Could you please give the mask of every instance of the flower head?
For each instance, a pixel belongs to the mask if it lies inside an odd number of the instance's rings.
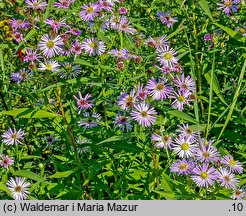
[[[82,97],[81,92],[78,92],[79,98],[77,98],[74,94],[74,97],[77,101],[77,105],[79,109],[79,113],[82,112],[80,111],[88,108],[92,108],[92,104],[89,104],[94,101],[92,100],[87,100],[92,97],[91,94],[86,94],[86,96],[84,97]]]
[[[218,179],[217,181],[222,184],[220,185],[226,188],[236,189],[237,184],[239,183],[239,179],[235,178],[235,174],[231,173],[227,168],[220,167],[218,173]]]
[[[182,136],[178,136],[180,137],[176,138],[172,148],[175,153],[177,153],[180,158],[185,158],[192,157],[194,153],[195,148],[197,147],[197,143],[196,145],[189,137]]]
[[[115,117],[114,125],[115,123],[115,128],[120,128],[118,129],[124,130],[126,128],[127,131],[130,131],[132,129],[132,125],[130,123],[130,118],[125,115],[125,112],[122,116],[119,111],[118,114],[116,118]]]
[[[65,19],[64,19],[60,21],[56,21],[51,18],[49,19],[47,19],[43,22],[49,25],[55,33],[59,33],[58,32],[61,27],[67,27],[67,24],[65,23]]]
[[[134,106],[134,108],[137,110],[133,110],[131,113],[132,118],[137,121],[140,125],[144,127],[148,127],[154,124],[156,119],[156,117],[154,115],[158,114],[157,113],[154,108],[150,108],[149,105],[150,104],[146,104],[143,102],[139,104]]]
[[[216,148],[213,146],[202,146],[198,148],[197,147],[194,154],[197,159],[198,160],[203,163],[204,162],[208,163],[209,162],[218,162],[220,157],[220,155]]]
[[[98,11],[99,13],[100,8],[99,4],[91,3],[89,5],[85,5],[85,3],[82,7],[81,6],[82,10],[79,15],[82,19],[84,21],[93,21],[98,15]]]
[[[34,10],[45,10],[48,5],[45,1],[39,0],[27,0],[25,1],[27,5],[27,7],[28,7]]]
[[[221,3],[218,3],[219,9],[222,9],[225,14],[229,16],[232,12],[237,12],[239,8],[238,4],[240,3],[240,0],[222,0],[225,2]]]
[[[9,189],[12,193],[13,198],[16,200],[23,200],[27,199],[28,195],[30,192],[28,190],[28,186],[29,188],[30,184],[29,182],[25,182],[25,179],[20,177],[16,177],[15,179],[11,178],[6,184]]]
[[[183,136],[187,137],[195,141],[196,139],[197,141],[199,133],[198,131],[193,129],[187,124],[182,123],[181,125],[178,125],[179,129],[175,131],[177,131],[181,136]]]
[[[156,148],[158,147],[168,149],[166,148],[171,148],[172,144],[172,137],[169,135],[159,135],[155,133],[152,136],[151,140],[155,142],[155,143],[154,147]]]
[[[195,165],[194,161],[190,160],[182,159],[181,161],[181,159],[176,162],[174,162],[171,166],[171,172],[174,172],[178,174],[179,175],[186,175],[190,174],[193,169]]]
[[[178,21],[176,18],[171,16],[171,11],[167,11],[169,12],[158,12],[157,15],[159,19],[160,19],[162,23],[167,25],[168,28],[172,27],[172,25]]]
[[[171,68],[177,64],[178,62],[178,58],[175,56],[177,52],[169,46],[167,45],[163,46],[160,46],[156,49],[157,53],[157,59],[160,63],[163,66]]]
[[[84,118],[84,119],[78,122],[79,124],[77,125],[82,126],[86,129],[87,128],[92,128],[97,126],[99,121],[100,121],[101,115],[97,113],[93,113],[91,114],[88,112],[86,112],[83,114]]]
[[[131,91],[130,94],[126,93],[121,93],[121,94],[118,99],[118,105],[122,108],[120,109],[127,110],[133,108],[136,102],[136,100],[135,91]]]
[[[231,155],[227,155],[223,157],[221,161],[221,163],[227,166],[230,170],[230,171],[234,173],[234,172],[237,173],[241,173],[243,172],[243,168],[242,164],[238,161],[234,160],[232,156]]]
[[[21,129],[20,129],[17,131],[14,127],[13,131],[10,127],[2,136],[3,140],[4,139],[3,141],[6,145],[23,144],[21,141],[24,139],[24,135],[25,135],[24,131]]]
[[[178,87],[181,92],[195,92],[195,83],[193,79],[189,76],[185,77],[183,72],[183,74],[180,75],[182,76],[177,76],[173,77],[173,79],[174,85]]]
[[[87,53],[91,56],[92,55],[101,55],[105,52],[106,48],[105,44],[104,43],[104,42],[96,40],[98,39],[93,38],[89,39],[91,38],[86,38],[84,42],[82,43],[82,47],[85,51]]]
[[[246,192],[245,187],[240,187],[242,188],[238,188],[234,190],[231,196],[232,199],[237,200],[241,200],[245,198],[246,196]]]
[[[45,63],[40,62],[38,70],[45,71],[45,70],[53,72],[59,72],[60,68],[60,66],[58,62],[54,60],[48,60],[46,61],[45,62]]]
[[[14,163],[14,159],[13,158],[9,158],[8,155],[2,155],[4,154],[0,155],[0,166],[4,167],[4,168],[8,169],[8,167]]]
[[[54,2],[53,5],[54,6],[58,7],[59,8],[68,9],[69,8],[71,3],[75,1],[76,0],[58,0],[58,2]]]

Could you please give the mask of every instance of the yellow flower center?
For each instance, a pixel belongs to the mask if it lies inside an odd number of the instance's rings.
[[[239,33],[244,34],[246,32],[244,28],[239,28],[238,31]]]
[[[226,176],[224,177],[225,181],[229,182],[230,181],[230,177],[228,176]]]
[[[180,102],[184,102],[185,101],[185,97],[183,96],[178,96],[178,98],[177,98]]]
[[[187,143],[183,143],[181,146],[181,150],[185,150],[184,151],[189,149],[189,144]]]
[[[230,165],[235,166],[236,165],[236,161],[232,160],[230,160],[229,163]]]
[[[210,153],[208,152],[203,152],[203,157],[205,158],[209,158],[210,157]]]
[[[226,3],[225,1],[225,6],[228,7],[229,7],[233,4],[232,3],[231,1],[227,1]]]
[[[146,117],[148,115],[146,111],[143,111],[140,113],[142,117]]]
[[[71,71],[72,70],[72,66],[70,65],[66,65],[65,68],[67,71]]]
[[[51,64],[47,64],[46,67],[46,69],[51,71],[53,68]]]
[[[188,166],[187,164],[180,164],[179,167],[180,170],[187,170]]]
[[[21,192],[22,190],[21,186],[16,186],[14,190],[16,191],[14,192]]]
[[[200,176],[202,179],[206,179],[208,176],[209,175],[205,172],[201,172]]]
[[[172,54],[169,52],[168,52],[164,54],[164,58],[167,60],[170,60],[172,58]]]
[[[86,10],[87,13],[91,13],[95,10],[91,7],[90,7]]]
[[[47,43],[47,47],[49,48],[53,48],[55,44],[52,40],[49,40]]]
[[[164,88],[165,90],[165,85],[161,83],[159,83],[156,85],[156,89],[159,91],[163,90]]]
[[[90,45],[90,47],[94,49],[98,48],[98,46],[97,42],[92,42]]]
[[[165,135],[167,136],[163,136],[162,139],[164,142],[170,141],[169,140],[169,136]]]
[[[208,141],[204,141],[204,145],[207,146],[208,145]]]
[[[17,134],[12,134],[10,135],[11,139],[12,139],[16,140],[17,138]]]

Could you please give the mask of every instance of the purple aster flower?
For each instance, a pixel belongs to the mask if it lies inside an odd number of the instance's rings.
[[[161,100],[165,98],[167,98],[171,95],[172,91],[172,87],[171,87],[165,83],[167,83],[167,79],[164,77],[160,78],[158,81],[158,82],[152,77],[148,82],[146,89],[149,90],[150,94],[154,101],[155,100]]]
[[[31,64],[34,64],[34,61],[39,61],[40,56],[41,55],[37,54],[37,50],[30,49],[26,50],[25,48],[25,56],[23,60],[25,62],[31,62]]]
[[[80,126],[82,126],[86,129],[87,128],[92,128],[98,126],[98,122],[100,121],[101,115],[97,113],[94,113],[90,114],[89,112],[85,112],[83,115],[84,119],[78,122],[79,127]]]
[[[82,10],[79,15],[82,19],[84,21],[93,21],[98,15],[98,13],[100,9],[99,4],[89,3],[89,5],[85,5],[85,3],[82,7],[81,6]]]
[[[236,173],[243,173],[243,168],[242,164],[238,161],[235,161],[231,155],[227,155],[223,157],[221,161],[221,163],[225,165],[229,168],[231,172]]]
[[[127,49],[122,49],[118,50],[116,47],[116,49],[112,49],[112,50],[108,52],[108,54],[112,54],[113,56],[117,57],[117,60],[120,61],[124,60],[128,60],[130,59],[129,52]]]
[[[136,98],[139,100],[143,101],[146,100],[147,96],[148,96],[149,92],[146,88],[143,87],[143,84],[139,85],[136,89],[136,93],[137,91],[136,96]]]
[[[54,6],[58,7],[59,8],[67,9],[71,6],[69,5],[75,1],[76,0],[58,0],[58,2],[54,2],[53,5]]]
[[[239,8],[238,4],[240,3],[240,0],[224,0],[224,3],[218,3],[219,8],[217,9],[222,9],[226,14],[227,15],[229,16],[232,12],[237,12]]]
[[[26,3],[28,8],[30,8],[34,10],[45,10],[48,4],[44,1],[40,0],[27,0],[25,1]]]
[[[122,32],[124,32],[128,34],[133,34],[137,32],[137,30],[133,28],[130,27],[130,23],[131,24],[129,20],[124,16],[123,15],[120,19],[119,25],[118,26],[118,30]]]
[[[45,57],[49,58],[53,57],[62,53],[62,49],[63,48],[59,47],[63,45],[63,42],[60,36],[57,36],[54,38],[49,37],[46,33],[45,35],[43,35],[38,45],[38,46],[42,52]]]
[[[80,91],[78,93],[79,97],[78,99],[75,95],[73,96],[77,101],[77,105],[79,109],[79,115],[82,109],[83,110],[88,108],[92,108],[93,105],[89,103],[93,102],[93,100],[90,100],[88,99],[92,97],[91,94],[86,94],[85,98],[84,96],[83,98]]]
[[[138,122],[141,126],[145,127],[149,127],[155,123],[156,117],[154,115],[158,114],[157,113],[154,108],[150,108],[149,105],[150,104],[146,104],[143,102],[139,104],[134,106],[134,108],[137,110],[133,110],[131,113],[132,118]]]
[[[180,128],[176,131],[180,134],[179,135],[188,137],[193,140],[196,141],[198,139],[199,131],[196,131],[191,128],[188,124],[180,123],[182,124],[177,126]]]
[[[21,141],[24,139],[24,135],[25,135],[24,131],[21,129],[20,129],[17,131],[14,127],[13,131],[10,127],[6,132],[2,135],[3,141],[6,145],[23,144]]]
[[[101,55],[105,52],[106,48],[105,44],[104,43],[104,42],[96,40],[98,39],[92,38],[93,39],[86,38],[84,42],[82,43],[82,47],[85,51],[87,53],[91,56],[92,55]]]
[[[133,108],[135,104],[136,100],[135,91],[131,91],[130,94],[126,93],[121,93],[121,94],[118,99],[118,105],[119,105],[121,109],[126,110]]]
[[[213,40],[213,34],[207,33],[209,34],[205,34],[204,37],[204,41],[212,42]]]
[[[25,30],[25,29],[30,27],[30,23],[26,21],[18,19],[17,20],[13,18],[12,18],[10,22],[9,22],[11,26],[15,31],[19,29]]]
[[[49,19],[47,19],[43,22],[47,24],[47,25],[51,25],[50,26],[55,33],[57,34],[61,27],[67,27],[67,24],[65,23],[65,19],[64,19],[60,21],[56,21],[51,18]]]
[[[198,187],[205,187],[207,188],[215,183],[215,179],[216,181],[218,177],[218,173],[214,167],[209,167],[209,165],[204,163],[200,165],[199,164],[192,170],[193,176],[192,174],[191,179],[195,182]]]
[[[164,35],[156,39],[153,39],[151,36],[143,43],[151,47],[153,47],[157,48],[161,46],[168,46],[170,42],[169,42],[167,38],[166,40],[166,35]]]
[[[120,128],[118,129],[124,130],[126,128],[127,131],[130,131],[132,129],[132,125],[130,123],[130,118],[125,115],[125,112],[122,116],[120,113],[121,112],[118,112],[118,116],[116,117],[114,122],[115,126],[115,128]]]
[[[174,162],[171,166],[170,171],[173,172],[177,173],[179,175],[187,175],[191,174],[191,172],[193,169],[195,165],[194,161],[190,160],[182,159],[181,161],[181,159],[176,162]]]
[[[214,142],[214,140],[207,140],[203,138],[201,138],[200,141],[200,145],[205,147],[208,148],[212,146]]]
[[[181,111],[184,109],[184,105],[190,106],[190,103],[189,102],[191,101],[190,96],[190,92],[183,92],[183,93],[179,91],[178,92],[178,93],[175,92],[174,91],[172,96],[169,97],[174,98],[176,99],[172,102],[172,107],[175,108],[176,108]]]
[[[123,15],[127,14],[128,10],[126,8],[122,7],[121,6],[118,10],[119,14]]]
[[[29,188],[30,184],[29,182],[25,182],[25,178],[17,177],[14,178],[16,179],[11,178],[6,184],[10,191],[11,191],[12,195],[15,200],[23,200],[27,199],[28,195],[30,192],[28,190],[28,186]]]
[[[176,23],[178,20],[174,17],[171,16],[171,12],[169,11],[167,12],[158,12],[157,15],[159,19],[160,19],[162,23],[167,25],[168,28],[172,27],[174,23]]]
[[[175,50],[168,46],[160,46],[156,49],[157,53],[157,59],[163,67],[164,66],[171,68],[178,63],[178,58],[176,57],[175,56],[177,52]]]
[[[216,147],[210,146],[202,146],[200,147],[195,149],[194,154],[194,155],[196,158],[198,160],[203,163],[204,162],[208,163],[209,162],[218,162],[220,157],[220,156],[219,152],[218,152]]]
[[[172,137],[168,135],[159,135],[155,133],[152,136],[151,140],[154,142],[155,142],[155,143],[154,147],[156,148],[158,147],[167,149],[167,148],[171,149],[172,143]]]
[[[8,169],[8,167],[14,163],[14,159],[13,158],[9,158],[8,155],[2,155],[4,154],[0,155],[0,166],[5,167],[3,168]]]
[[[183,73],[179,76],[174,76],[173,79],[174,85],[178,87],[181,92],[195,92],[195,83],[193,79],[188,75],[186,78],[184,75],[184,73]]]
[[[67,62],[62,64],[63,69],[60,73],[60,77],[64,79],[71,79],[77,77],[79,73],[80,74],[81,73],[81,69],[80,66],[71,64],[72,63]]]
[[[27,41],[23,38],[23,34],[19,33],[21,32],[15,31],[14,34],[14,38],[12,39],[19,43],[23,41]]]
[[[45,139],[47,144],[46,148],[51,145],[56,141],[55,135],[53,134],[49,134],[47,135],[46,135]]]
[[[231,196],[232,199],[237,200],[243,200],[246,196],[246,192],[245,187],[241,187],[243,188],[238,188],[234,190]]]
[[[79,36],[81,35],[81,31],[75,28],[70,28],[69,31],[65,32],[67,33],[71,33],[72,35]]]
[[[110,1],[104,0],[99,0],[98,4],[99,2],[99,7],[100,11],[103,10],[110,11],[108,12],[113,12],[113,5]]]
[[[197,144],[192,141],[189,137],[182,136],[178,136],[180,137],[176,138],[174,143],[173,144],[172,150],[181,158],[185,158],[192,157],[194,155],[194,151],[197,146]]]
[[[220,186],[227,188],[236,189],[238,182],[239,184],[239,179],[235,178],[235,174],[231,173],[227,168],[220,167],[218,173],[218,177],[217,181],[222,185]]]
[[[18,71],[17,73],[15,72],[11,74],[11,80],[15,82],[18,82],[19,84],[20,80],[20,74]]]
[[[81,53],[83,49],[82,44],[78,41],[76,40],[72,45],[71,51],[75,54],[74,59],[75,60],[77,56],[79,56]]]

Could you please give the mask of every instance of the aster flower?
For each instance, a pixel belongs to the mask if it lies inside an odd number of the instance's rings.
[[[69,31],[65,32],[67,33],[71,33],[72,35],[79,36],[81,35],[81,31],[75,28],[70,28]]]
[[[28,77],[31,72],[29,70],[23,69],[19,72],[17,73],[12,73],[11,75],[11,79],[14,81],[19,83],[28,79]]]
[[[130,59],[129,52],[127,49],[122,49],[118,50],[117,48],[115,49],[113,49],[108,52],[108,54],[112,54],[113,56],[117,57],[118,62],[119,61],[126,60]]]
[[[25,1],[26,3],[28,8],[30,8],[34,10],[45,10],[48,4],[44,1],[40,0],[27,0]]]
[[[58,2],[54,2],[53,5],[54,6],[58,7],[59,8],[68,9],[69,8],[71,3],[75,1],[76,0],[58,0]]]
[[[137,110],[133,110],[131,113],[132,118],[138,122],[141,126],[145,127],[149,127],[155,123],[156,119],[156,117],[154,115],[158,114],[157,113],[154,108],[150,108],[149,104],[145,104],[144,102],[141,103],[136,105],[133,107]]]
[[[86,96],[84,97],[82,97],[81,92],[78,92],[79,97],[78,99],[75,95],[73,96],[77,101],[77,105],[79,109],[79,113],[82,112],[80,111],[88,108],[92,108],[93,105],[89,103],[93,102],[93,100],[90,100],[88,99],[92,97],[91,94],[86,94]]]
[[[31,64],[34,64],[34,61],[39,61],[40,56],[41,55],[37,54],[37,50],[30,49],[26,50],[28,49],[25,49],[25,56],[23,60],[25,62],[31,62]]]
[[[20,82],[20,73],[19,72],[15,72],[11,74],[11,80],[18,83]]]
[[[237,200],[243,200],[246,196],[246,192],[245,187],[241,187],[243,188],[238,188],[234,190],[231,196],[232,199]]]
[[[209,34],[205,34],[204,37],[204,41],[212,42],[213,40],[213,34],[207,33]]]
[[[203,163],[204,162],[208,163],[209,162],[218,162],[220,157],[220,156],[219,152],[218,152],[216,147],[210,146],[201,146],[200,148],[196,148],[194,152],[194,157],[195,155],[196,159]]]
[[[13,131],[10,127],[6,132],[2,135],[3,141],[6,145],[23,144],[21,141],[24,139],[24,135],[25,135],[24,131],[21,129],[20,129],[17,131],[14,127]]]
[[[89,152],[91,148],[89,148],[91,147],[87,145],[92,143],[91,142],[91,141],[86,138],[82,137],[80,137],[76,140],[77,146],[78,155],[79,154],[83,154]]]
[[[13,198],[16,200],[23,200],[27,199],[28,195],[30,192],[28,190],[28,186],[29,188],[30,184],[29,182],[25,182],[25,178],[17,177],[14,178],[16,179],[11,178],[6,184],[9,189],[12,193]]]
[[[123,15],[127,14],[128,10],[126,8],[122,7],[121,6],[118,10],[119,14]]]
[[[167,79],[164,77],[160,78],[158,81],[158,82],[152,77],[148,82],[146,89],[149,90],[150,94],[154,101],[155,100],[161,100],[165,98],[167,98],[171,95],[172,91],[172,87],[171,87],[165,83],[167,83]]]
[[[56,141],[55,135],[53,134],[49,134],[47,135],[46,135],[45,139],[47,144],[46,148],[51,145]]]
[[[128,34],[133,34],[137,32],[137,30],[133,28],[130,27],[130,23],[131,24],[129,20],[124,16],[123,15],[120,19],[119,25],[118,26],[118,30],[122,32],[124,32]]]
[[[19,33],[21,32],[15,31],[14,34],[14,38],[12,39],[19,43],[26,40],[23,38],[23,34]]]
[[[167,25],[168,28],[172,27],[174,23],[176,23],[178,20],[174,17],[171,16],[171,12],[169,11],[167,12],[158,12],[157,15],[159,19],[160,19],[162,23]]]
[[[189,175],[194,167],[195,165],[194,161],[190,160],[182,159],[181,161],[181,159],[176,162],[174,162],[171,166],[170,171],[173,172],[177,173],[179,175]]]
[[[235,161],[231,155],[227,155],[223,157],[221,161],[221,163],[225,165],[229,168],[231,172],[236,173],[243,173],[243,168],[242,164],[238,161]]]
[[[180,75],[182,76],[174,76],[173,79],[174,85],[178,87],[181,92],[195,92],[195,83],[193,79],[189,76],[185,77],[183,72],[183,74]]]
[[[120,128],[118,129],[124,130],[126,128],[127,131],[130,131],[132,129],[132,125],[130,123],[130,118],[125,115],[125,112],[122,116],[120,113],[121,112],[118,112],[118,116],[116,117],[114,121],[115,127],[116,128]]]
[[[218,3],[219,8],[217,8],[223,10],[224,13],[229,16],[232,12],[237,12],[239,8],[239,5],[238,5],[240,2],[240,0],[224,0],[223,3]]]
[[[42,36],[40,41],[38,45],[38,46],[42,52],[45,57],[49,58],[53,57],[62,53],[62,49],[61,47],[63,44],[63,42],[60,36],[55,36],[57,37],[53,38],[50,37],[46,34]]]
[[[227,168],[220,167],[218,173],[218,177],[217,181],[222,185],[220,186],[227,188],[236,189],[238,182],[239,184],[239,179],[235,178],[235,174],[231,173]]]
[[[159,48],[157,47],[161,46],[165,46],[169,45],[170,41],[169,43],[168,39],[166,39],[166,35],[164,35],[156,39],[154,39],[150,36],[149,35],[148,39],[143,43],[151,47]]]
[[[14,163],[14,159],[13,158],[9,158],[8,155],[2,155],[4,154],[0,155],[0,166],[5,167],[3,168],[8,169],[8,167]]]
[[[83,50],[82,45],[79,41],[75,40],[75,41],[72,45],[71,51],[75,54],[74,59],[75,60],[77,56],[79,56],[81,54],[82,50]]]
[[[131,91],[130,94],[126,93],[121,93],[121,94],[118,99],[118,105],[119,105],[121,109],[126,110],[133,108],[135,104],[136,100],[135,91]]]
[[[198,139],[199,131],[196,131],[191,128],[188,124],[181,123],[181,125],[178,125],[179,129],[177,130],[176,131],[182,136],[188,137],[193,140],[196,141]]]
[[[85,51],[87,53],[91,56],[92,55],[101,55],[105,52],[106,48],[105,44],[104,43],[104,42],[96,40],[98,39],[92,38],[93,39],[86,38],[84,42],[82,43],[82,47]]]
[[[178,136],[180,137],[176,138],[172,148],[175,153],[177,153],[180,158],[185,158],[192,157],[194,155],[194,151],[197,146],[197,144],[196,144],[188,137],[182,136]]]
[[[99,2],[99,7],[100,11],[105,10],[111,12],[113,12],[113,4],[110,2],[106,0],[99,0],[98,4]]]
[[[210,168],[208,164],[202,163],[204,164],[199,165],[199,164],[192,170],[193,176],[192,174],[191,179],[195,182],[198,187],[205,187],[207,188],[215,183],[215,179],[216,181],[218,177],[218,174],[215,168],[211,166]]]
[[[189,102],[191,101],[190,96],[190,92],[183,92],[183,93],[179,91],[177,92],[179,93],[173,92],[173,95],[169,96],[172,98],[176,98],[175,99],[172,103],[172,107],[175,108],[176,108],[181,111],[184,109],[184,105],[190,106],[190,103]]]
[[[156,49],[157,53],[157,59],[163,67],[164,66],[171,68],[178,63],[178,58],[176,57],[175,56],[177,52],[175,50],[168,46],[160,46]]]
[[[65,19],[64,19],[60,21],[56,21],[51,18],[49,19],[47,19],[43,22],[50,26],[55,33],[59,33],[57,32],[59,31],[61,27],[67,27],[67,24],[65,23]]]
[[[79,15],[82,19],[84,21],[93,21],[98,15],[99,10],[100,8],[98,4],[90,3],[88,4],[90,5],[85,5],[85,3],[82,7],[81,6],[82,10]]]
[[[60,68],[60,66],[58,62],[54,60],[48,60],[46,61],[45,62],[45,63],[40,62],[38,70],[44,71],[47,70],[53,72],[59,72]]]
[[[72,65],[72,64],[67,62],[64,64],[62,64],[62,68],[63,67],[60,73],[60,77],[64,79],[71,79],[77,77],[79,73],[80,74],[81,73],[81,69],[80,66],[76,65]]]
[[[172,143],[172,137],[168,135],[159,135],[155,133],[152,136],[151,140],[154,142],[155,142],[155,143],[154,147],[156,148],[158,147],[167,149],[167,148],[171,149]]]
[[[246,25],[239,27],[241,26],[239,26],[234,30],[240,34],[242,34],[245,38],[246,36]]]
[[[139,85],[136,89],[136,99],[141,100],[139,101],[143,101],[146,100],[147,96],[148,96],[149,92],[146,88],[143,87],[143,84]]]
[[[94,113],[90,114],[89,112],[85,112],[83,115],[84,119],[78,122],[79,124],[77,125],[82,126],[86,129],[87,128],[92,128],[98,126],[98,122],[100,121],[101,115],[97,113]]]
[[[14,30],[17,31],[19,29],[25,30],[25,29],[30,27],[30,23],[26,21],[20,19],[16,19],[12,18],[9,23]]]

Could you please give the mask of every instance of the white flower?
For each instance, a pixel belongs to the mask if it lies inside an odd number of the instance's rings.
[[[12,193],[13,198],[16,200],[22,200],[27,199],[28,195],[30,192],[28,190],[28,186],[29,188],[30,184],[29,182],[25,182],[25,179],[20,177],[16,177],[15,179],[11,178],[7,183],[6,185],[7,185],[9,189]]]
[[[53,60],[47,60],[49,61],[45,61],[45,63],[40,62],[39,67],[38,69],[42,71],[49,70],[47,71],[58,72],[59,70],[59,68],[60,66],[57,61]]]

